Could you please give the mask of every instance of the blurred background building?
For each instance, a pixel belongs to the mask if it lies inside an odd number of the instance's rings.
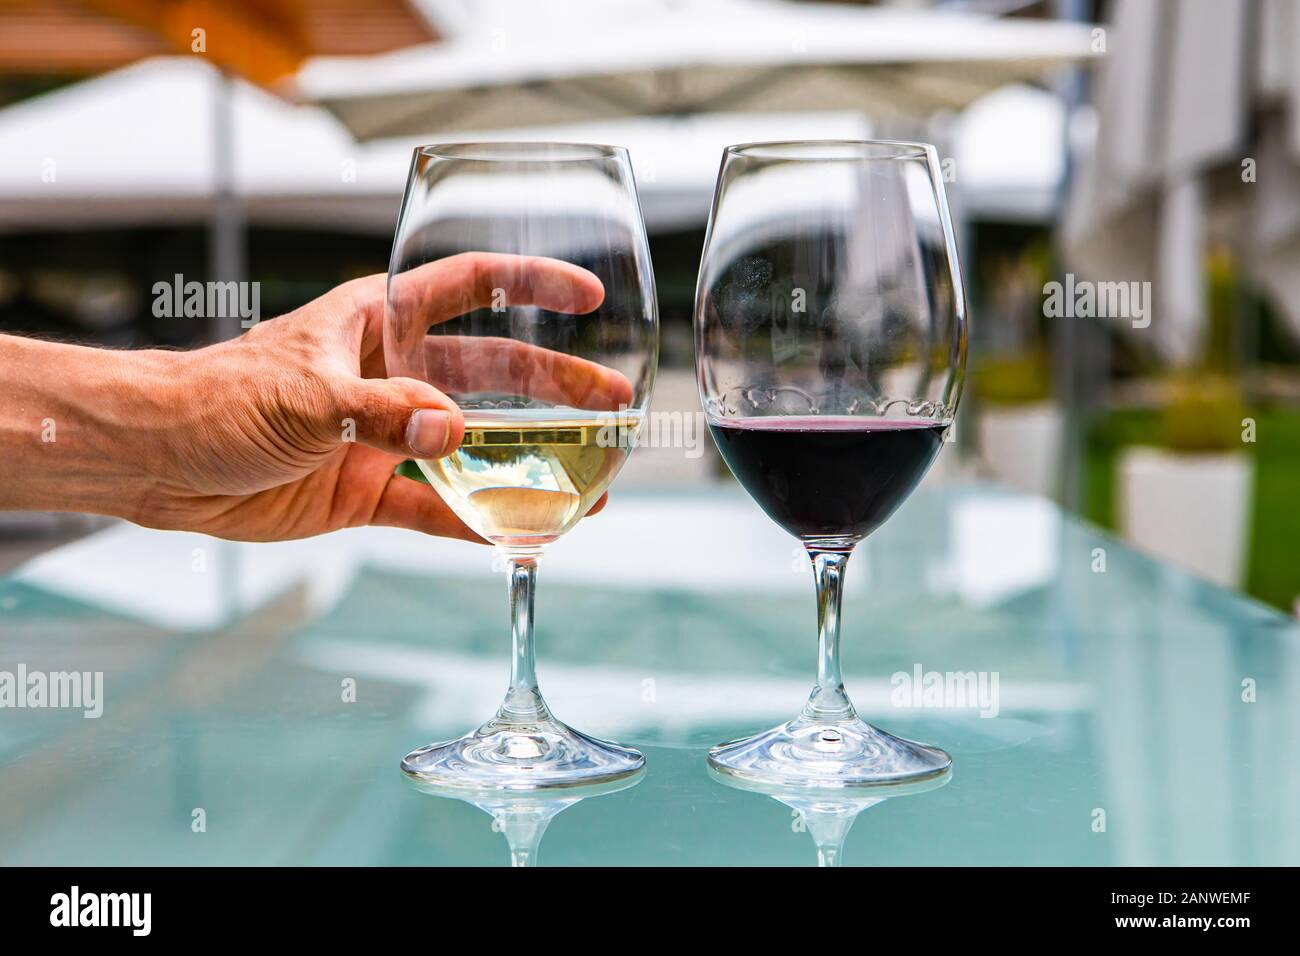
[[[621,143],[633,155],[656,271],[664,331],[656,409],[696,414],[690,320],[705,221],[722,146],[750,140],[885,137],[935,141],[943,158],[975,322],[966,400],[957,426],[958,454],[947,454],[933,481],[985,477],[1050,497],[1157,556],[1289,610],[1300,593],[1300,285],[1300,182],[1293,102],[1300,89],[1290,37],[1300,35],[1300,11],[1285,0],[922,0],[868,3],[783,0],[101,0],[0,0],[0,329],[119,346],[193,346],[238,332],[223,322],[154,316],[152,286],[175,276],[259,281],[263,316],[285,313],[350,277],[385,270],[412,146],[429,140],[536,139]],[[705,456],[658,448],[634,456],[625,481],[700,483],[726,479],[704,435]],[[9,535],[65,529],[60,519],[9,517]]]

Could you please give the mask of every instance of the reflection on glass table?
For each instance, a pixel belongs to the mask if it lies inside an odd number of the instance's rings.
[[[492,821],[491,829],[504,835],[509,846],[511,867],[536,867],[542,838],[551,821],[561,812],[584,800],[628,789],[640,783],[644,776],[643,770],[634,775],[607,782],[556,788],[509,790],[496,789],[473,792],[459,786],[444,786],[409,775],[403,776],[415,790],[436,798],[461,800],[488,814]]]
[[[393,768],[411,741],[459,734],[467,717],[496,705],[501,691],[500,582],[486,549],[383,530],[354,531],[292,544],[247,546],[120,526],[49,553],[0,581],[0,674],[71,672],[102,673],[102,715],[51,707],[0,708],[0,860],[7,864],[504,864],[504,846],[477,807],[415,793]],[[1300,628],[1273,610],[1149,560],[1038,499],[980,486],[922,488],[859,552],[845,591],[844,665],[860,712],[908,739],[942,740],[955,761],[951,782],[916,799],[885,800],[846,836],[842,864],[1300,864]],[[573,546],[555,550],[539,602],[540,673],[556,711],[601,737],[625,740],[648,758],[642,782],[554,816],[545,832],[545,864],[811,865],[807,833],[792,832],[789,806],[711,781],[704,760],[711,744],[784,719],[805,697],[810,582],[801,552],[734,487],[697,494],[616,494],[607,511],[573,529]],[[928,680],[975,675],[966,696],[926,693]]]
[[[840,867],[846,838],[858,816],[865,811],[890,799],[916,795],[945,786],[952,779],[951,771],[916,781],[906,781],[880,785],[870,788],[844,788],[833,790],[803,787],[793,788],[772,787],[719,771],[710,766],[708,775],[720,785],[767,795],[792,809],[795,821],[792,828],[806,830],[812,838],[817,850],[817,867]]]

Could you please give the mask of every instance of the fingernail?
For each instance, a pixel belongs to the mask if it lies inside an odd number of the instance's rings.
[[[431,409],[418,409],[411,415],[406,433],[406,443],[418,457],[431,458],[441,457],[445,452],[450,432],[450,416],[447,412]]]

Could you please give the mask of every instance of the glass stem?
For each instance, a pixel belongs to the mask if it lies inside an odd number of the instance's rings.
[[[513,649],[509,690],[500,711],[500,717],[512,721],[531,721],[549,718],[549,713],[538,686],[535,668],[533,613],[538,556],[510,556],[508,565]]]
[[[839,550],[824,550],[809,545],[808,550],[813,566],[817,594],[819,642],[817,682],[803,710],[803,716],[810,720],[836,722],[851,719],[855,716],[854,708],[845,691],[842,678],[840,652],[840,618],[842,599],[843,579],[850,552]]]

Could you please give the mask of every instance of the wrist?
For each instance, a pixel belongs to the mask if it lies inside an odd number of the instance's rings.
[[[169,431],[181,406],[177,380],[184,354],[159,351],[116,351],[0,336],[0,354],[10,379],[0,386],[0,448],[9,463],[0,482],[0,509],[79,511],[135,519],[145,512],[165,467]]]

